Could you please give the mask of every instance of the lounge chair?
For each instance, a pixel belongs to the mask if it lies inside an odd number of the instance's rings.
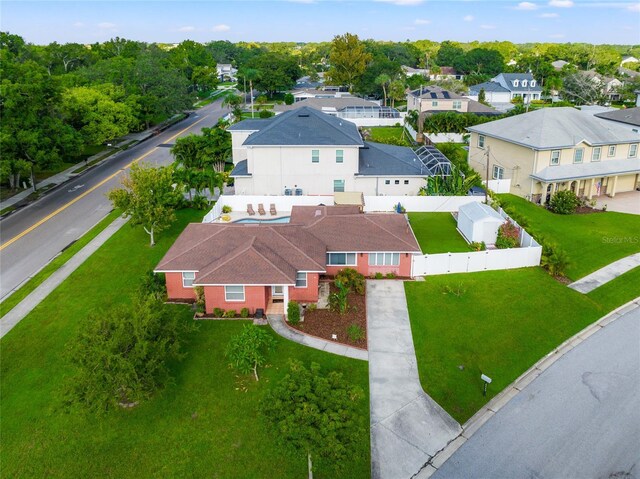
[[[277,215],[277,211],[275,205],[276,204],[272,204],[274,203],[270,204],[270,214],[273,216]]]
[[[259,204],[258,205],[258,211],[259,215],[263,216],[267,214],[266,213],[264,207],[262,203],[261,203]]]
[[[256,214],[253,208],[252,204],[247,204],[247,212],[250,216],[254,216]]]

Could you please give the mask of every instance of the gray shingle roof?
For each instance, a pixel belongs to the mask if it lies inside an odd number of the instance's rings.
[[[640,159],[629,159],[611,160],[596,162],[587,162],[580,164],[549,166],[537,173],[531,175],[532,178],[547,182],[565,181],[570,180],[588,178],[594,178],[627,174],[640,173]]]
[[[239,162],[235,165],[235,166],[230,174],[231,177],[250,176],[252,176],[248,173],[248,169],[247,160],[243,160]]]
[[[469,88],[471,94],[478,94],[482,88],[486,92],[510,92],[506,88],[502,87],[499,83],[490,81],[479,84],[471,86]]]
[[[541,92],[542,90],[536,81],[536,87],[530,86],[530,82],[534,79],[531,73],[501,73],[496,77],[491,80],[495,80],[501,77],[505,80],[506,84],[506,88],[513,92]],[[529,82],[526,86],[522,87],[522,80],[526,80]],[[514,86],[513,83],[514,80],[519,80],[518,86]]]
[[[430,99],[463,99],[464,97],[453,92],[449,91],[437,86],[427,86],[411,91],[412,95],[419,98]]]
[[[411,148],[370,142],[365,142],[364,147],[359,150],[359,170],[358,174],[362,176],[425,176],[429,174],[429,171],[420,160],[416,154]]]
[[[270,119],[269,124],[250,136],[244,141],[243,146],[277,146],[282,145],[307,146],[361,146],[363,142],[355,124],[343,119],[336,118],[309,107],[302,107],[281,114]]]
[[[608,112],[604,113],[599,113],[594,116],[604,119],[637,126],[640,126],[640,107],[634,107],[636,108],[622,109]]]
[[[258,131],[266,127],[274,118],[273,117],[266,119],[246,119],[232,125],[227,129],[230,131]]]
[[[377,103],[352,96],[346,96],[348,97],[326,98],[309,98],[295,103],[291,105],[285,105],[279,104],[274,107],[274,111],[279,112],[290,111],[302,107],[310,107],[318,110],[327,109],[340,110],[348,106],[359,106],[380,107]]]
[[[496,115],[501,115],[501,113],[494,109],[477,101],[473,100],[469,100],[468,105],[468,112],[483,116]]]
[[[602,145],[626,143],[634,143],[640,141],[640,134],[633,132],[627,127],[594,116],[571,107],[560,107],[556,108],[543,108],[535,111],[506,118],[467,128],[467,130],[532,148],[539,149],[571,148],[583,141],[590,145]]]

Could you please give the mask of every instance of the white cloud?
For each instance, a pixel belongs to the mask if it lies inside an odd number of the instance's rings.
[[[182,26],[184,27],[180,27],[176,30],[179,32],[191,32],[196,30],[197,29],[193,26]]]
[[[231,27],[225,24],[221,24],[213,26],[211,30],[215,32],[225,32],[231,30]]]
[[[479,26],[481,27],[479,28],[487,30],[495,29],[496,28],[495,25],[485,24],[483,24]]]
[[[526,11],[536,10],[538,7],[538,5],[530,2],[524,1],[525,2],[521,2],[514,8],[517,10],[528,10]]]
[[[107,30],[114,29],[116,28],[116,24],[108,22],[102,22],[97,25],[99,29]]]
[[[463,20],[467,22],[470,22],[474,20],[474,16],[470,15],[465,15],[467,16],[463,17]]]
[[[425,19],[419,19],[419,18],[414,21],[414,23],[417,25],[426,25],[431,23],[431,20]]]
[[[374,0],[378,2],[389,3],[396,5],[403,6],[415,6],[424,3],[424,0]]]
[[[544,13],[539,15],[540,18],[556,18],[560,16],[556,13]]]
[[[549,6],[561,8],[569,8],[574,6],[574,2],[571,0],[553,0],[549,1]]]
[[[626,8],[630,11],[635,12],[640,12],[640,3],[635,3],[637,4],[630,5]]]
[[[560,39],[564,38],[565,36],[565,35],[561,33],[557,33],[555,34],[551,34],[550,33],[549,38]]]

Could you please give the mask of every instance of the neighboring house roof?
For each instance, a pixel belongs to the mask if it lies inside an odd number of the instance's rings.
[[[258,131],[252,134],[244,141],[243,145],[248,146],[339,146],[362,146],[363,142],[355,124],[346,120],[327,115],[315,109],[308,107],[301,107],[281,114],[271,118],[266,125]]]
[[[496,82],[488,81],[490,82],[485,82],[480,84],[474,85],[469,87],[470,93],[474,95],[479,93],[483,88],[485,92],[500,92],[507,93],[510,91]]]
[[[621,63],[635,62],[639,62],[640,60],[637,58],[632,56],[626,55],[622,57],[622,59]]]
[[[541,92],[542,90],[536,81],[536,86],[531,86],[530,82],[535,80],[531,73],[502,73],[491,79],[491,81],[498,82],[507,89],[512,92]],[[522,86],[522,81],[527,79],[527,86]],[[504,79],[504,83],[500,82],[500,78]],[[518,82],[517,86],[513,83],[517,80]]]
[[[430,71],[429,69],[423,69],[415,68],[404,65],[402,65],[401,68],[405,73],[406,74],[413,75],[418,74],[425,75],[429,75]]]
[[[484,116],[491,115],[498,115],[502,114],[495,109],[479,102],[474,100],[469,100],[467,110],[468,113],[473,113]]]
[[[351,94],[347,92],[340,92],[338,87],[326,86],[324,85],[318,88],[309,88],[297,89],[291,92],[293,96],[305,96],[325,98],[334,97],[351,96]],[[327,89],[329,88],[336,88],[334,89]]]
[[[412,91],[411,90],[410,94],[418,98],[431,99],[466,99],[465,97],[449,91],[437,86],[426,86]]]
[[[228,131],[258,131],[266,126],[275,118],[273,117],[266,119],[246,119],[234,124],[227,128]]]
[[[350,106],[358,106],[381,107],[378,103],[353,96],[345,96],[343,97],[321,98],[311,98],[305,99],[290,105],[280,104],[275,105],[274,110],[276,112],[281,112],[288,111],[305,106],[323,111],[338,111]]]
[[[640,76],[640,72],[632,70],[627,68],[622,67],[618,67],[618,72],[619,74],[628,76],[632,78],[635,78]]]
[[[247,160],[243,160],[239,162],[238,162],[233,169],[230,174],[231,177],[248,177],[252,176],[248,171],[248,165]]]
[[[549,166],[538,172],[530,175],[534,179],[546,182],[551,182],[564,181],[585,178],[593,178],[622,175],[636,173],[640,172],[640,159],[627,159],[611,160],[595,162],[588,162],[577,164]]]
[[[455,68],[453,67],[447,66],[444,66],[440,67],[440,75],[457,75],[457,72]]]
[[[556,108],[543,108],[535,111],[498,120],[467,128],[467,130],[535,149],[571,148],[583,141],[590,145],[605,145],[623,143],[632,143],[640,141],[640,135],[631,131],[626,127],[599,118],[571,107],[558,107]]]
[[[551,65],[557,70],[561,70],[565,65],[569,64],[569,62],[562,60],[557,60],[551,63]]]
[[[209,223],[189,224],[156,267],[155,272],[197,271],[195,285],[224,285],[243,284],[248,285],[295,284],[296,271],[324,272],[326,267],[326,252],[395,252],[420,253],[420,248],[404,215],[396,214],[357,214],[359,207],[293,206],[290,224],[264,225]]]
[[[500,214],[488,205],[486,204],[475,202],[468,203],[459,207],[458,213],[467,216],[473,223],[490,220],[502,223],[506,221]]]
[[[422,162],[412,148],[369,142],[365,142],[364,147],[359,150],[359,164],[358,175],[363,176],[425,176],[430,174],[429,170]]]
[[[594,116],[596,116],[603,119],[636,126],[640,126],[640,107],[634,107],[636,108],[621,109],[607,112],[603,113],[599,113]]]

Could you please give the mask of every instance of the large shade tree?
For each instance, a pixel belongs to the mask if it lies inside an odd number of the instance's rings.
[[[339,35],[334,38],[331,45],[329,60],[331,66],[327,74],[330,82],[335,85],[343,85],[348,87],[349,91],[353,91],[354,86],[365,71],[368,63],[372,59],[372,55],[366,51],[364,43],[359,40],[358,36],[346,32],[344,35]]]

